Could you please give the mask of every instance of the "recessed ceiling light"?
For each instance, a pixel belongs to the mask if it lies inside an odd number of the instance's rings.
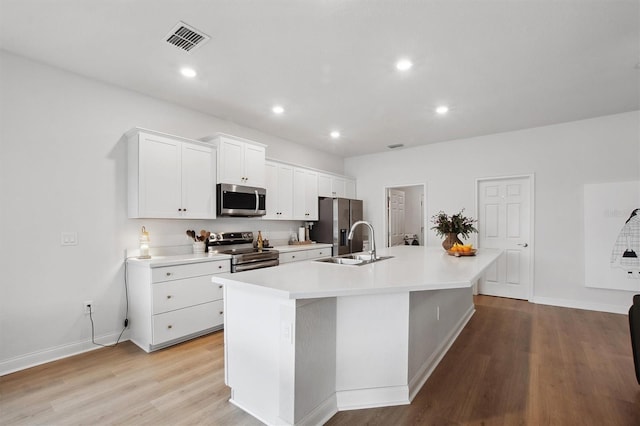
[[[334,139],[336,139],[340,137],[340,132],[338,131],[332,131],[330,134],[330,136]]]
[[[436,109],[436,113],[442,115],[448,113],[449,109],[447,106],[438,106]]]
[[[187,67],[183,67],[180,71],[183,76],[188,78],[192,78],[196,76],[197,74],[195,70],[191,68]]]
[[[282,114],[284,112],[284,108],[283,107],[279,105],[275,105],[274,107],[273,105],[272,111],[276,114]]]
[[[413,65],[413,64],[410,60],[406,59],[401,59],[403,60],[399,60],[396,64],[396,68],[401,71],[405,71],[410,69]]]

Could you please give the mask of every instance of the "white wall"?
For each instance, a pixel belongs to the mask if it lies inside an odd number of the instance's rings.
[[[219,132],[233,134],[268,144],[267,155],[272,158],[342,174],[342,158],[318,151],[182,107],[0,52],[0,264],[2,272],[0,291],[0,373],[91,347],[89,318],[82,314],[82,301],[93,300],[95,308],[96,336],[112,340],[121,329],[124,317],[124,250],[136,246],[140,227],[144,224],[151,233],[152,244],[187,243],[185,229],[207,229],[215,232],[233,230],[262,230],[266,237],[286,236],[298,223],[225,218],[211,221],[153,220],[129,220],[126,213],[126,151],[122,134],[134,125],[195,139]],[[79,246],[61,247],[61,231],[78,231]]]
[[[452,213],[464,207],[469,214],[476,217],[475,196],[475,182],[476,178],[528,174],[535,174],[535,242],[534,301],[538,302],[626,313],[631,303],[631,292],[586,288],[584,284],[583,185],[589,183],[595,183],[640,180],[640,112],[636,111],[588,120],[428,145],[409,149],[349,158],[345,160],[345,173],[357,178],[357,193],[364,201],[365,215],[378,229],[383,229],[384,213],[384,186],[427,183],[427,220],[440,210]],[[440,245],[440,239],[427,227],[426,233],[427,245]]]

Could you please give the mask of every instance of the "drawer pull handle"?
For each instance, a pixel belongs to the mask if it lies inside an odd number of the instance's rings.
[[[297,256],[293,255],[292,258],[293,259]]]
[[[173,297],[170,295],[165,296],[168,298],[166,299],[170,299]]]
[[[222,269],[222,265],[219,265],[218,268],[221,269]]]
[[[172,329],[172,325],[168,325],[167,327],[168,329]]]
[[[173,274],[170,272],[166,272],[166,276],[170,276]]]

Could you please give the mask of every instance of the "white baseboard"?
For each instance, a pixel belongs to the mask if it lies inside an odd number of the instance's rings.
[[[604,312],[620,314],[627,314],[632,303],[630,299],[629,306],[623,306],[589,302],[584,302],[565,299],[560,299],[544,297],[534,297],[531,302],[539,304],[579,309]]]
[[[0,361],[0,376],[6,375],[11,373],[54,361],[94,350],[102,347],[95,345],[89,339],[43,350]],[[96,342],[105,345],[111,345],[115,343],[120,334],[119,332],[96,338]],[[123,342],[129,339],[129,330],[126,330],[119,342]]]
[[[338,411],[391,406],[400,405],[406,405],[410,403],[409,397],[408,386],[404,385],[398,386],[388,386],[384,387],[363,389],[340,391],[336,392]]]
[[[337,405],[337,401],[335,393],[334,393],[322,403],[302,419],[298,423],[303,426],[310,425],[308,426],[323,425],[332,417],[338,412]]]
[[[237,402],[233,397],[233,388],[232,391],[232,398],[229,399],[229,402],[244,411],[252,416],[261,422],[267,425],[291,425],[291,423],[285,421],[279,418],[277,422],[268,420],[249,409],[242,404]]]

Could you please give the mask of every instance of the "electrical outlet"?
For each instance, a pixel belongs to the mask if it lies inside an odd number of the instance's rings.
[[[84,301],[83,304],[83,309],[85,314],[95,313],[95,306],[94,306],[92,301],[90,300],[88,301]]]
[[[77,232],[62,232],[61,235],[61,245],[64,246],[73,246],[78,245],[78,236]]]

